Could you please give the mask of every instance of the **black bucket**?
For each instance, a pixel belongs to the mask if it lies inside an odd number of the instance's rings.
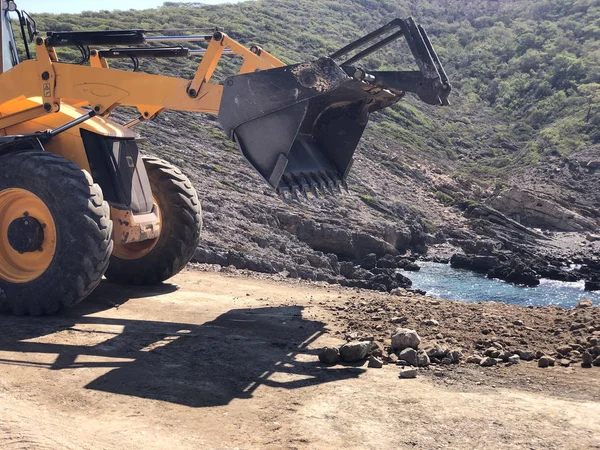
[[[243,155],[268,183],[284,196],[288,193],[296,197],[296,191],[306,196],[309,191],[316,196],[340,190],[340,186],[345,186],[345,180],[352,165],[353,155],[368,121],[370,112],[390,105],[400,99],[400,95],[350,77],[331,58],[322,58],[314,61],[230,77],[225,82],[219,115],[219,121],[229,137],[237,142]]]

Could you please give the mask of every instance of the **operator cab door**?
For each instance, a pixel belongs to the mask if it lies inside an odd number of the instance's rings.
[[[10,11],[16,10],[16,6],[14,2],[3,1],[1,3],[2,7],[1,16],[0,39],[1,39],[1,61],[2,63],[1,72],[5,72],[7,71],[19,63],[14,35],[9,15]]]

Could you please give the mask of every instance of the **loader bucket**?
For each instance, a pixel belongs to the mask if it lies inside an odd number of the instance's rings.
[[[369,110],[374,96],[364,89],[364,84],[351,78],[330,58],[322,58],[315,61],[236,76],[227,80],[221,102],[219,121],[229,136],[237,142],[243,155],[268,183],[281,193],[324,194],[338,190],[343,183],[351,166],[353,155],[367,123]],[[396,95],[383,93],[381,101],[396,102]]]
[[[219,114],[219,121],[229,137],[237,142],[243,155],[265,180],[284,197],[297,198],[297,194],[318,196],[339,191],[341,186],[346,187],[346,179],[353,162],[353,155],[367,124],[370,113],[391,105],[402,98],[407,88],[406,79],[417,84],[421,90],[430,84],[420,63],[421,72],[385,72],[379,77],[349,64],[339,64],[332,58],[348,53],[350,45],[333,55],[313,61],[229,77],[225,82]],[[429,52],[432,44],[423,40],[423,34],[417,31],[417,38],[411,37],[409,44],[414,54],[422,50],[427,51],[430,60],[434,61]],[[443,103],[440,96],[427,95],[428,100]],[[397,19],[392,25],[405,27],[405,21]],[[411,44],[416,38],[420,46],[416,51]],[[395,34],[408,33],[407,28]],[[378,35],[374,32],[362,39]],[[365,49],[351,60],[355,61]],[[441,80],[442,75],[436,72]]]

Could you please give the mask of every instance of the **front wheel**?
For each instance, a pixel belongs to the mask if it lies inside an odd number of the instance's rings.
[[[51,314],[80,302],[98,285],[108,265],[112,247],[112,224],[108,204],[104,201],[101,188],[93,182],[89,174],[81,170],[71,161],[54,154],[38,151],[24,151],[0,157],[0,310],[20,315],[34,315]]]
[[[150,285],[157,284],[170,278],[182,270],[192,257],[198,245],[202,226],[201,207],[197,194],[190,181],[177,167],[165,161],[152,157],[144,157],[144,163],[161,221],[161,232],[157,239],[125,244],[116,243],[108,270],[105,275],[108,280],[121,284],[140,285]]]

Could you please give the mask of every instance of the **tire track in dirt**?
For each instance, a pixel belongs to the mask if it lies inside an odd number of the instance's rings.
[[[4,450],[27,450],[31,449],[42,450],[46,449],[51,450],[58,448],[69,449],[74,449],[74,447],[70,446],[65,442],[59,442],[46,436],[39,431],[41,430],[36,431],[31,429],[27,419],[21,416],[17,415],[12,411],[2,408],[0,411],[0,448]]]

